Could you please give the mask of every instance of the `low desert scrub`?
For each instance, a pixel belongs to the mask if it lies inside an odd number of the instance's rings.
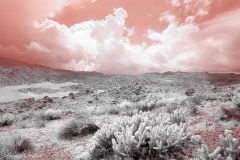
[[[195,95],[191,97],[190,97],[189,101],[194,105],[201,105],[203,102],[204,101],[206,100],[206,95],[202,94],[197,94]]]
[[[112,107],[108,108],[108,114],[111,115],[118,115],[120,112],[120,108],[115,106],[116,107]]]
[[[221,105],[219,109],[219,116],[220,120],[225,120],[234,119],[240,121],[240,110],[237,108],[233,108],[229,106],[223,105]]]
[[[0,126],[9,126],[13,124],[15,119],[14,115],[9,113],[5,113],[5,114],[0,115]]]
[[[47,121],[56,119],[60,119],[62,115],[62,111],[61,110],[57,110],[49,109],[45,111],[42,111],[35,113],[35,121],[36,127],[40,128],[45,127],[45,126],[47,123]]]
[[[33,111],[28,111],[24,113],[23,112],[20,116],[19,114],[19,119],[22,120],[30,119],[33,115]]]
[[[122,102],[120,105],[119,103],[119,107],[124,115],[125,113],[126,115],[131,117],[131,115],[132,117],[135,111],[134,108],[134,104],[130,102],[126,101]]]
[[[166,112],[170,114],[174,112],[173,111],[177,109],[177,105],[174,103],[167,105],[166,108]]]
[[[233,108],[235,108],[240,110],[240,93],[238,93],[234,95],[232,99]]]
[[[138,112],[140,111],[144,112],[151,111],[156,108],[157,104],[153,101],[141,101],[139,102],[134,105]]]
[[[28,139],[22,136],[18,135],[14,135],[13,137],[8,136],[6,137],[1,137],[0,140],[0,158],[3,159],[8,159],[11,155],[15,155],[19,153],[24,153],[29,151],[33,149],[34,148],[32,142]]]
[[[220,98],[220,94],[218,93],[209,93],[205,95],[205,100],[207,101],[214,100],[218,100]]]
[[[79,119],[71,119],[67,121],[60,130],[59,135],[59,137],[60,139],[71,140],[75,137],[84,136],[88,134],[91,134],[96,132],[99,128],[98,126],[91,122],[82,121]]]
[[[27,128],[27,123],[29,123],[25,120],[26,121],[22,121],[17,124],[18,127],[22,129]]]
[[[185,93],[185,95],[190,96],[192,96],[195,92],[195,90],[193,89],[187,89]]]
[[[205,99],[206,101],[215,100],[219,100],[224,102],[228,100],[230,100],[231,94],[228,92],[219,92],[215,93],[209,93],[205,94]]]
[[[45,111],[43,115],[44,119],[49,120],[60,119],[62,115],[62,111],[61,110],[57,110],[49,109]]]
[[[133,103],[126,101],[124,101],[118,105],[120,106],[118,107],[123,108],[132,108],[133,107]]]
[[[37,128],[41,128],[46,126],[47,122],[47,121],[44,117],[44,112],[42,111],[35,113],[35,120],[34,121]]]

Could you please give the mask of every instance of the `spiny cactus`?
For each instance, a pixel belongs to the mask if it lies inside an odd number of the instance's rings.
[[[112,147],[107,147],[112,149],[117,157],[138,159],[142,158],[144,159],[154,157],[158,157],[163,154],[168,154],[173,150],[177,148],[181,148],[182,144],[186,143],[191,134],[190,130],[186,124],[181,122],[182,118],[180,121],[170,121],[170,115],[166,113],[161,113],[157,116],[153,114],[140,112],[140,113],[132,117],[124,117],[121,123],[116,124],[111,127],[105,127],[100,130],[96,135],[96,142],[97,142],[93,148],[93,150],[97,148],[106,148],[99,140],[103,141],[104,138]],[[112,136],[107,136],[107,133]],[[90,152],[91,155],[94,152]],[[179,125],[176,123],[179,122]]]
[[[225,156],[228,156],[229,160],[235,160],[238,153],[239,155],[240,151],[240,146],[237,147],[238,143],[239,143],[238,139],[232,137],[232,131],[228,130],[225,130],[225,134],[226,138],[225,138],[221,135],[219,135],[219,137],[223,145],[224,152]]]
[[[210,155],[207,145],[204,144],[202,140],[201,136],[197,135],[195,135],[191,137],[192,142],[196,144],[199,148],[198,151],[199,155],[197,159],[200,160],[209,160],[213,159],[218,156],[219,152],[221,151],[221,147],[216,148]]]
[[[97,159],[108,158],[114,155],[113,147],[112,140],[113,139],[115,138],[114,133],[118,131],[119,131],[121,126],[117,124],[113,124],[111,125],[105,125],[95,134],[94,139],[94,143],[92,147],[89,152],[91,156],[92,159]]]
[[[179,108],[175,110],[174,110],[172,114],[169,115],[170,119],[171,122],[176,123],[177,123],[179,126],[181,122],[185,122],[185,118],[184,114],[186,110],[186,108]]]

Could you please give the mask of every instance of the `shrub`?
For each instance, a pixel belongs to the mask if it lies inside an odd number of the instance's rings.
[[[31,141],[28,139],[22,136],[18,135],[14,135],[14,137],[9,137],[11,136],[4,137],[4,139],[0,139],[0,149],[1,147],[0,153],[0,157],[3,157],[3,159],[7,159],[7,156],[12,155],[16,155],[14,154],[20,153],[27,152],[33,149],[34,148]]]
[[[86,122],[75,119],[70,119],[72,120],[67,121],[61,129],[59,133],[59,138],[61,139],[65,139],[70,140],[74,138],[75,137],[88,135],[87,134],[95,133],[99,128],[99,127],[92,123],[86,123]]]
[[[203,102],[206,98],[206,96],[202,94],[197,94],[193,96],[192,96],[190,101],[194,104],[197,105],[201,105],[202,104],[202,100]]]
[[[27,122],[26,121],[22,121],[18,123],[18,127],[23,129],[24,128],[28,127],[27,126]]]
[[[52,120],[61,118],[62,114],[62,111],[61,110],[57,110],[49,109],[45,111],[43,115],[43,118],[47,120]]]
[[[29,119],[33,114],[33,111],[30,111],[23,113],[20,115],[20,119],[23,120]]]
[[[233,96],[232,100],[233,108],[239,109],[240,111],[240,94],[237,94]]]
[[[177,106],[174,104],[170,105],[167,105],[166,108],[166,112],[170,114],[174,112],[173,111],[177,109]]]
[[[119,108],[123,109],[126,113],[126,115],[131,117],[132,115],[133,117],[134,111],[133,103],[125,101],[123,102],[119,105]]]
[[[90,150],[90,155],[93,157],[97,157],[106,158],[105,155],[119,157],[123,158],[142,159],[149,159],[156,158],[160,159],[164,157],[172,157],[176,156],[176,153],[181,153],[183,147],[187,142],[191,134],[189,129],[186,124],[182,122],[178,125],[170,120],[170,115],[166,113],[161,113],[157,116],[154,116],[154,114],[140,112],[140,113],[132,117],[125,117],[121,123],[114,124],[108,127],[104,127],[96,133],[95,138],[95,143]]]
[[[221,95],[218,93],[219,94],[214,93],[210,93],[206,94],[206,98],[205,96],[206,101],[213,100],[221,99],[220,98]]]
[[[6,114],[1,115],[0,120],[0,126],[9,126],[13,124],[14,120],[15,119],[13,114],[8,113],[4,113]]]
[[[132,108],[133,107],[133,103],[125,101],[120,104],[119,105],[120,108]]]
[[[111,107],[110,109],[109,107],[108,114],[113,115],[118,115],[120,113],[120,109],[115,107]]]
[[[228,106],[221,105],[220,110],[220,120],[225,120],[234,119],[239,121],[240,119],[240,110],[236,108],[232,108]]]
[[[142,101],[135,104],[136,109],[137,107],[138,113],[140,111],[144,112],[151,111],[156,108],[156,103],[154,101],[144,102],[146,101]]]
[[[195,92],[195,90],[193,89],[187,89],[187,92],[186,90],[185,95],[190,96],[192,96]]]
[[[41,128],[46,126],[47,122],[47,121],[44,116],[44,112],[42,111],[35,113],[35,120],[34,120],[36,127]]]
[[[72,138],[80,135],[81,126],[80,125],[77,120],[71,120],[67,122],[61,130],[59,134],[59,137],[62,139],[72,139]]]

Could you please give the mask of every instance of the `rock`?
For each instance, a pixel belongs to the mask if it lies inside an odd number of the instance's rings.
[[[189,89],[184,93],[188,96],[192,96],[196,91],[193,89]]]
[[[23,110],[18,110],[18,113],[23,113]]]
[[[89,102],[88,100],[88,103],[92,103],[94,102],[90,100]]]
[[[88,152],[84,152],[81,154],[80,155],[78,158],[86,160],[90,158],[90,156]]]

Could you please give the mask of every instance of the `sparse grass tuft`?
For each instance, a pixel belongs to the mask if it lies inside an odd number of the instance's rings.
[[[19,153],[24,153],[34,149],[34,147],[31,141],[28,139],[22,136],[18,135],[14,135],[14,137],[12,137],[8,136],[1,139],[0,140],[0,149],[1,147],[0,153],[0,157],[4,159],[8,159],[9,155],[15,155]]]
[[[140,111],[144,112],[151,111],[156,108],[157,105],[156,104],[154,101],[148,101],[150,102],[143,101],[139,101],[141,102],[137,102],[135,105],[135,108],[136,106],[138,113]]]
[[[18,123],[18,127],[23,129],[27,127],[27,121],[22,121]]]
[[[70,140],[74,137],[76,137],[80,135],[80,130],[81,126],[79,125],[81,125],[78,120],[72,119],[74,120],[70,120],[64,125],[59,134],[59,138],[63,139],[67,139]]]
[[[45,111],[43,115],[44,119],[49,120],[60,119],[62,115],[62,111],[61,110],[57,110],[49,109]]]
[[[37,112],[35,115],[35,121],[34,119],[36,127],[39,128],[45,127],[47,122],[45,118],[44,117],[44,112],[40,111],[41,112]]]
[[[118,115],[120,112],[120,108],[116,107],[111,107],[110,109],[109,107],[108,114],[113,115]]]
[[[232,99],[233,108],[239,109],[240,111],[240,94],[239,93],[235,95],[234,95]]]
[[[190,98],[190,100],[194,105],[201,105],[204,100],[206,99],[205,95],[201,94],[198,94],[193,96]]]
[[[170,104],[172,105],[167,105],[166,108],[166,112],[170,114],[174,112],[173,111],[177,109],[177,108],[176,104]]]
[[[13,114],[8,113],[4,113],[6,114],[0,115],[0,126],[9,126],[13,124],[15,119]]]
[[[72,120],[67,121],[61,129],[59,133],[59,137],[60,139],[71,140],[75,137],[84,136],[88,134],[91,134],[96,132],[99,128],[99,127],[92,123],[87,123],[83,121],[75,119],[70,119]]]
[[[220,113],[219,117],[220,115],[220,120],[224,120],[235,119],[235,120],[240,121],[240,110],[236,108],[232,108],[229,106],[227,106],[221,105],[220,109]]]

